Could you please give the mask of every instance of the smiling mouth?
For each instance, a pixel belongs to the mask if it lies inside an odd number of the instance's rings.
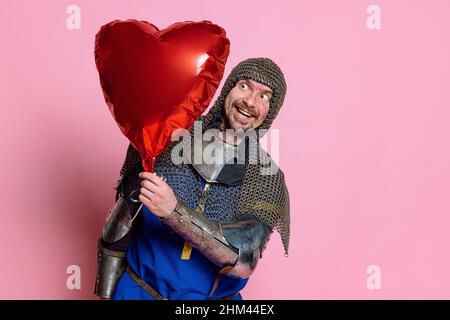
[[[236,107],[236,109],[238,112],[239,113],[245,117],[248,118],[250,118],[254,116],[249,113],[243,110],[238,107]]]

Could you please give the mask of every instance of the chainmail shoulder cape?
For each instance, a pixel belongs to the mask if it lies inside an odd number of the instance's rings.
[[[235,207],[233,216],[230,222],[238,220],[243,216],[251,215],[264,222],[268,225],[271,233],[275,230],[280,234],[286,256],[288,256],[290,229],[290,215],[289,194],[285,182],[284,174],[276,165],[270,157],[261,147],[258,139],[256,144],[250,144],[246,161],[241,190]],[[265,120],[257,130],[258,135],[260,139],[265,131],[261,132],[258,129],[268,130],[279,111],[283,103],[286,92],[286,84],[283,73],[273,61],[267,58],[251,58],[241,62],[233,69],[225,82],[219,97],[206,115],[199,117],[198,121],[202,121],[203,129],[214,128],[219,130],[224,112],[224,103],[228,94],[240,79],[250,79],[270,87],[273,91],[268,114]],[[121,177],[125,176],[137,163],[142,163],[142,159],[138,151],[130,144],[128,148],[125,161],[120,172]],[[157,161],[164,162],[170,161],[170,151],[176,143],[174,143],[157,157]],[[252,156],[259,160],[253,163],[247,160]],[[269,174],[263,174],[268,167],[272,168]],[[191,137],[193,137],[193,130],[191,129]]]

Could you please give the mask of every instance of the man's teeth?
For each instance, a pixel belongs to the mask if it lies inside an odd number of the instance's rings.
[[[238,108],[237,107],[238,112],[243,115],[247,117],[251,117],[252,116],[248,113]]]

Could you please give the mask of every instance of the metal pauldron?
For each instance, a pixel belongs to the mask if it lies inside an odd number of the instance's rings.
[[[95,287],[94,294],[102,298],[111,299],[114,293],[117,283],[124,272],[126,268],[127,264],[126,256],[126,252],[113,251],[102,247],[101,240],[99,240],[98,245],[98,253],[97,270],[96,283]]]
[[[267,227],[262,223],[257,220],[247,220],[231,224],[220,224],[208,219],[202,214],[191,208],[178,199],[176,209],[167,217],[160,220],[169,226],[216,265],[221,268],[221,272],[234,277],[241,278],[247,278],[254,270],[261,255],[261,251],[268,238],[269,233]]]

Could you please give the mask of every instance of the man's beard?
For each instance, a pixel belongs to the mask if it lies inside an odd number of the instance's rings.
[[[252,110],[246,107],[245,104],[238,101],[232,103],[225,113],[224,122],[225,129],[237,129],[235,130],[241,129],[245,131],[254,128],[255,121],[257,120],[259,116],[255,110]],[[246,115],[239,111],[242,111],[250,115],[253,119],[249,120],[248,124],[242,124],[236,117],[235,112],[240,114],[245,117]]]

